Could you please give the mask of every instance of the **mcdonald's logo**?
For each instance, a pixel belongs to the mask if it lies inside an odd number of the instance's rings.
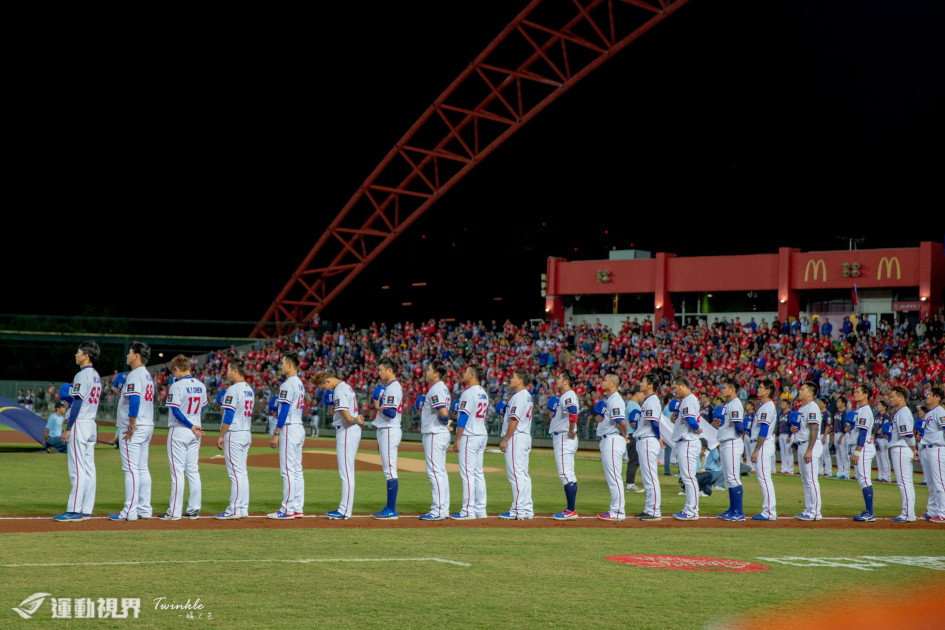
[[[885,255],[880,261],[877,270],[877,281],[881,278],[882,271],[884,264],[886,269],[886,275],[887,279],[891,278],[893,264],[895,264],[896,272],[896,279],[901,281],[901,268],[897,257],[895,256],[888,258]]]
[[[804,276],[804,281],[807,282],[811,269],[813,269],[813,280],[817,281],[818,270],[822,271],[822,281],[827,282],[827,275],[826,266],[822,258],[815,261],[811,258],[807,263]]]

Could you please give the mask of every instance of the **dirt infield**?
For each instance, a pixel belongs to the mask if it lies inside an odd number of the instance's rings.
[[[945,526],[919,521],[912,523],[894,523],[888,520],[878,520],[872,523],[858,523],[846,518],[809,523],[785,517],[773,522],[762,523],[749,521],[741,523],[726,522],[716,518],[703,518],[695,522],[682,522],[669,517],[657,522],[643,522],[633,517],[618,523],[602,521],[591,515],[575,520],[557,521],[548,516],[539,516],[532,520],[510,521],[493,516],[473,521],[448,520],[436,522],[420,521],[417,515],[403,515],[397,520],[376,520],[367,515],[356,515],[348,521],[327,519],[324,515],[310,516],[290,521],[274,521],[260,514],[239,520],[216,520],[209,513],[198,520],[163,521],[158,519],[140,520],[136,522],[114,522],[101,515],[81,522],[58,522],[49,517],[0,517],[0,533],[18,533],[67,531],[121,531],[198,529],[202,530],[295,528],[300,529],[333,529],[337,528],[376,529],[474,528],[532,529],[537,528],[672,529],[832,529],[923,529],[945,531]]]

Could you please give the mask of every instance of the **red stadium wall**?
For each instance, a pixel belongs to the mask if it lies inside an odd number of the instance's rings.
[[[791,248],[781,248],[777,254],[703,257],[677,257],[673,254],[659,253],[652,259],[628,260],[567,261],[561,258],[549,258],[546,308],[549,319],[563,320],[564,314],[563,297],[568,295],[642,293],[654,293],[654,318],[673,317],[671,294],[681,292],[734,291],[779,291],[779,319],[798,315],[801,291],[826,289],[879,288],[917,287],[923,316],[942,308],[945,283],[945,254],[942,243],[924,242],[917,248],[811,252],[804,252]],[[609,272],[609,282],[598,281],[600,271]]]

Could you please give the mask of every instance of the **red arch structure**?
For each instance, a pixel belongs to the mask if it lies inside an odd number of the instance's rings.
[[[312,319],[342,291],[377,256],[474,167],[526,123],[600,65],[686,4],[690,0],[579,0],[565,1],[532,0],[441,94],[386,155],[332,221],[252,332],[254,338],[284,334]]]

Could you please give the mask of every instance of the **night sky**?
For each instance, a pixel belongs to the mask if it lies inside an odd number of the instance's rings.
[[[612,247],[699,254],[777,251],[778,246],[845,250],[849,237],[864,237],[859,247],[911,246],[942,238],[941,195],[945,117],[945,6],[940,2],[777,2],[695,0],[609,61],[523,128],[437,203],[324,313],[324,318],[358,322],[430,317],[541,317],[538,281],[548,255],[601,259]],[[85,305],[106,306],[117,316],[256,321],[263,313],[331,219],[405,130],[526,3],[508,0],[501,2],[342,3],[302,14],[132,15],[103,22],[91,15],[39,19],[27,28],[30,41],[12,81],[17,115],[9,117],[12,191],[7,197],[4,313],[79,313]]]

